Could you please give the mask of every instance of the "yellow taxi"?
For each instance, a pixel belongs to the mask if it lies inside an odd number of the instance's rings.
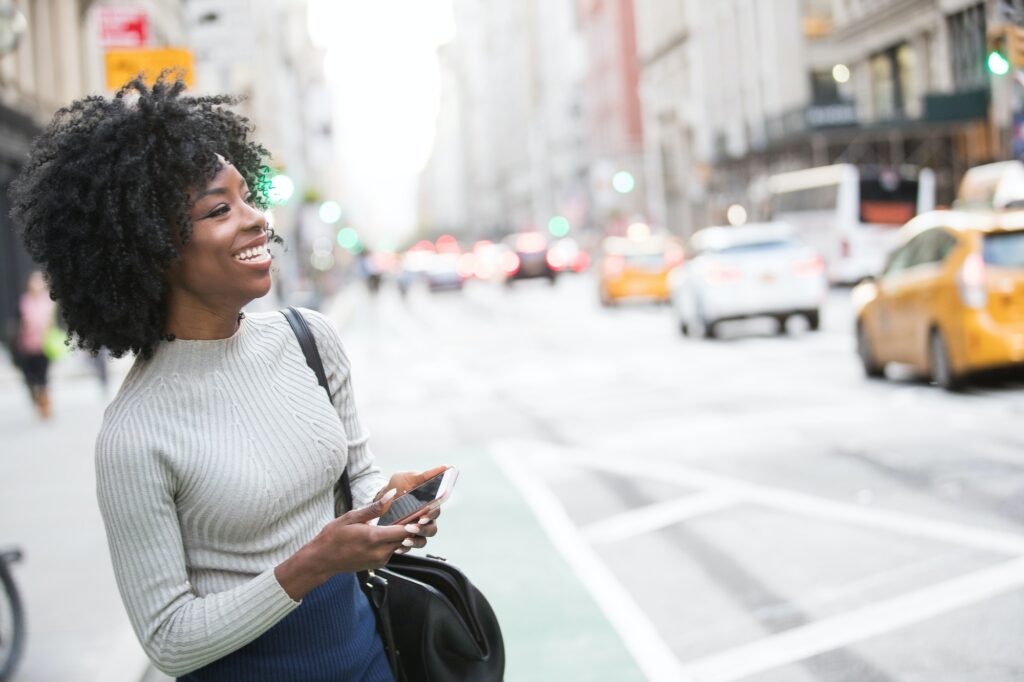
[[[857,350],[866,373],[873,377],[882,376],[887,363],[905,363],[946,389],[955,390],[975,371],[1024,363],[1024,210],[941,210],[921,214],[902,227],[902,239],[879,276],[856,287],[852,292],[856,313]]]
[[[602,306],[612,306],[624,299],[645,299],[663,303],[670,301],[671,295],[668,280],[669,272],[682,262],[684,253],[682,245],[675,239],[666,235],[652,234],[647,230],[639,230],[635,225],[630,227],[629,236],[613,236],[605,238],[602,244],[598,277],[599,296]]]

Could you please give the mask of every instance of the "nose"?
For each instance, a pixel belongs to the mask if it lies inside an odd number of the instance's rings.
[[[265,232],[269,227],[266,212],[255,206],[253,206],[246,204],[250,215],[246,219],[247,229],[259,229]]]

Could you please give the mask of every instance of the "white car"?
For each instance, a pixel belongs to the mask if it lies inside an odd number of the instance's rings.
[[[820,309],[827,297],[828,287],[824,260],[815,250],[797,241],[794,229],[784,223],[763,223],[734,227],[711,227],[698,231],[691,238],[684,263],[670,273],[669,282],[673,306],[678,315],[680,330],[685,334],[713,339],[717,334],[717,324],[721,321],[767,316],[777,319],[783,333],[788,317],[797,315],[805,317],[811,329],[816,331],[820,324]]]

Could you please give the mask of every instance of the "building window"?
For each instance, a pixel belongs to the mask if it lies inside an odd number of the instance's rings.
[[[888,53],[882,53],[871,58],[870,63],[873,101],[876,118],[885,119],[894,117],[896,112],[895,95],[895,83],[893,77],[892,61]]]
[[[956,91],[984,89],[990,86],[984,63],[986,48],[986,24],[984,2],[947,17],[950,39],[950,52],[954,84]]]
[[[834,104],[840,101],[838,85],[830,71],[815,71],[810,74],[811,80],[812,103],[816,105],[821,105]]]
[[[911,47],[904,43],[888,49],[871,57],[870,62],[872,90],[876,116],[880,119],[888,119],[902,117],[906,114],[905,102],[913,92],[914,55]]]

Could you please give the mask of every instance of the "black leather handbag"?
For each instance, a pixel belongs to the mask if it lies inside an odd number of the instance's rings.
[[[486,599],[461,571],[440,557],[395,554],[384,568],[359,574],[360,583],[375,611],[379,630],[393,671],[398,682],[499,682],[503,679],[505,659],[503,639],[496,616]],[[315,341],[306,321],[297,309],[290,307],[282,311],[294,331],[307,362],[330,397],[327,379]],[[339,515],[353,506],[347,469],[335,486],[336,511]]]

